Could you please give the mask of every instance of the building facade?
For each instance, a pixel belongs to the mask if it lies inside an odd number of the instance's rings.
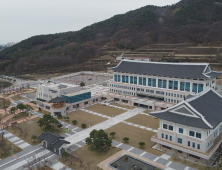
[[[213,88],[209,88],[204,91],[198,94],[191,96],[187,99],[167,109],[160,111],[149,113],[151,115],[160,119],[160,125],[157,133],[150,139],[157,144],[157,148],[176,154],[182,157],[201,162],[201,163],[208,164],[210,159],[213,157],[216,151],[220,145],[222,141],[222,110],[221,112],[222,104],[222,98]]]
[[[110,92],[133,96],[144,98],[154,99],[160,101],[164,101],[170,103],[178,103],[184,99],[187,95],[192,94],[199,93],[203,91],[209,87],[215,88],[215,83],[216,77],[222,73],[212,71],[208,63],[181,63],[147,62],[123,60],[115,67],[109,69],[113,71],[113,80],[110,81],[109,88]]]

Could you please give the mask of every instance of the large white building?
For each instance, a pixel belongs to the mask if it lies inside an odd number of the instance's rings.
[[[179,63],[157,62],[149,62],[137,61],[123,60],[115,67],[109,69],[113,71],[113,80],[110,81],[109,88],[110,92],[144,98],[149,99],[154,99],[158,101],[162,101],[170,103],[178,103],[190,94],[200,93],[209,87],[215,88],[216,77],[222,73],[213,71],[212,71],[208,63]]]
[[[160,119],[160,125],[157,133],[150,139],[157,144],[157,148],[176,154],[184,158],[186,158],[201,162],[201,163],[208,164],[210,160],[214,160],[209,163],[212,164],[218,156],[216,152],[222,141],[222,103],[222,97],[213,88],[209,88],[204,91],[198,94],[189,97],[185,100],[171,107],[161,111],[151,112],[150,115],[154,116]]]

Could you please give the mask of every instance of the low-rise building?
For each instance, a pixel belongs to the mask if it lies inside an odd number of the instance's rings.
[[[81,90],[81,88],[79,85],[75,85],[63,83],[44,83],[46,84],[42,84],[37,88],[36,97],[37,101],[42,101],[43,109],[50,112],[52,116],[57,116],[60,114],[64,117],[68,112],[73,111],[79,108],[90,105],[95,103],[100,102],[103,96],[102,94],[94,94],[92,95],[90,91],[85,90]]]
[[[216,92],[213,88],[209,88],[199,94],[191,95],[185,100],[167,109],[149,113],[151,115],[160,119],[160,125],[158,129],[158,133],[152,136],[151,140],[157,144],[157,148],[173,153],[186,158],[201,162],[205,164],[209,163],[209,160],[215,158],[215,154],[222,141],[222,109],[222,96]]]

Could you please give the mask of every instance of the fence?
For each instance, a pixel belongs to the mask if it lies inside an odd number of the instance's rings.
[[[75,161],[80,162],[80,159],[70,154],[69,153],[69,157],[70,157],[75,160]]]

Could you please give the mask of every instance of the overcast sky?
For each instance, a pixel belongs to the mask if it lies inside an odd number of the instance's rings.
[[[18,42],[25,39],[35,35],[50,34],[71,31],[75,31],[92,24],[109,18],[117,14],[122,14],[128,11],[132,10],[148,5],[156,5],[161,6],[170,5],[179,2],[179,0],[5,0],[0,2],[0,45],[9,42]]]

